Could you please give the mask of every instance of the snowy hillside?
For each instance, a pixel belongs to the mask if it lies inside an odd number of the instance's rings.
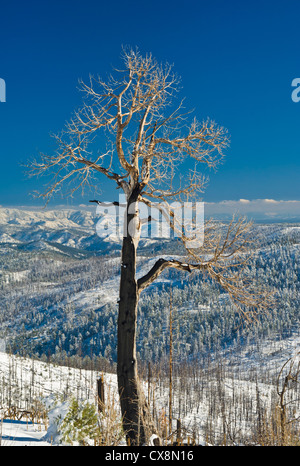
[[[33,210],[12,208],[0,208],[0,241],[3,247],[14,247],[29,250],[51,250],[63,254],[68,254],[77,253],[76,249],[91,250],[97,248],[102,249],[101,244],[112,236],[113,242],[113,232],[108,230],[106,235],[100,239],[96,233],[96,225],[101,219],[97,217],[95,209],[88,206],[86,208],[72,209],[63,208],[52,210],[37,209]],[[61,250],[60,245],[70,249]]]
[[[119,251],[121,247],[121,238],[123,226],[122,217],[116,217],[116,213],[112,210],[108,213],[87,205],[75,208],[38,209],[22,208],[0,208],[0,245],[4,248],[22,250],[46,250],[67,255],[86,254],[90,253],[97,254],[112,251]],[[155,238],[158,227],[154,224],[150,239],[145,228],[142,229],[142,243],[149,246],[156,243]],[[163,227],[162,237],[167,239],[168,235]]]
[[[98,372],[59,366],[0,353],[1,402],[0,417],[0,436],[1,446],[48,446],[61,443],[59,428],[59,423],[66,414],[73,396],[83,402],[88,402],[95,405],[97,389],[97,378],[102,375]],[[113,398],[117,399],[116,382],[116,376],[109,374],[105,374],[104,378],[107,390]]]
[[[0,353],[0,388],[1,398],[0,421],[0,446],[24,446],[79,445],[77,440],[65,440],[65,419],[72,423],[70,416],[70,410],[75,399],[77,406],[89,406],[97,413],[97,380],[102,377],[105,389],[105,409],[96,422],[107,445],[125,445],[121,427],[116,375],[92,370],[78,369]],[[279,356],[266,344],[261,353],[262,359],[268,358],[268,364],[272,361],[272,370],[265,369],[265,380],[260,380],[262,374],[259,359],[250,360],[249,355],[244,355],[242,361],[234,362],[240,366],[231,367],[230,359],[221,358],[216,362],[175,371],[173,379],[172,416],[172,435],[175,440],[178,419],[180,419],[183,438],[196,440],[197,445],[218,444],[224,440],[224,427],[226,422],[226,432],[230,437],[227,444],[256,444],[256,435],[263,415],[270,417],[278,400],[276,393],[276,381],[284,360],[283,356],[290,356],[292,348],[286,348],[286,354]],[[148,381],[143,383],[145,392],[149,396],[150,406],[162,435],[166,428],[170,429],[168,418],[169,394],[169,380],[167,372],[154,371]],[[295,386],[289,400],[294,414],[300,413],[299,396]],[[96,440],[86,436],[85,445],[94,445]]]
[[[0,210],[0,225],[2,226],[6,225],[27,226],[39,225],[51,229],[76,228],[80,227],[89,228],[93,228],[94,222],[94,214],[91,208],[88,207],[84,209],[80,210],[69,209],[65,208],[52,210],[44,209],[37,209],[33,210],[26,208],[21,209],[19,208],[2,208]]]
[[[54,210],[0,208],[0,303],[1,309],[0,336],[11,351],[23,354],[55,354],[63,360],[66,355],[95,355],[106,358],[111,362],[116,361],[116,325],[120,264],[120,243],[111,236],[100,238],[96,232],[98,221],[109,222],[107,217],[97,217],[96,208],[88,206],[75,209],[61,208]],[[299,320],[299,261],[300,227],[295,224],[267,224],[256,227],[255,235],[263,237],[263,246],[259,249],[251,267],[251,275],[259,281],[262,275],[279,296],[279,305],[270,319],[262,317],[255,328],[237,332],[235,312],[220,289],[197,274],[188,275],[174,271],[165,271],[153,285],[140,296],[138,352],[142,360],[157,360],[168,355],[169,285],[173,283],[174,322],[178,322],[174,336],[176,358],[189,358],[227,346],[266,337],[273,331],[273,338],[286,338],[295,333]],[[157,257],[180,255],[182,251],[175,240],[143,238],[140,245],[138,260],[138,277],[150,270]],[[155,337],[155,345],[150,344]]]
[[[2,425],[2,444],[14,441],[16,426],[20,437],[50,444],[61,438],[53,419],[68,412],[71,393],[81,402],[95,403],[95,387],[100,368],[105,372],[107,390],[116,395],[116,379],[107,372],[115,370],[117,340],[117,307],[120,266],[120,241],[113,236],[113,225],[107,217],[97,217],[94,208],[62,209],[53,210],[0,209],[0,350],[23,356],[27,359],[2,353],[0,363],[0,386]],[[224,425],[234,442],[246,443],[256,441],[253,429],[262,429],[261,421],[277,403],[276,384],[280,368],[299,349],[300,270],[299,266],[300,228],[298,224],[273,224],[256,225],[254,234],[263,239],[249,266],[249,276],[258,281],[264,279],[277,298],[277,305],[248,326],[240,319],[223,290],[198,273],[189,275],[175,270],[166,271],[141,296],[138,315],[137,352],[145,382],[145,392],[150,398],[151,409],[162,428],[166,429],[168,406],[168,369],[170,321],[170,284],[173,290],[173,351],[174,365],[172,430],[176,431],[176,420],[180,419],[188,435],[196,437],[198,443],[222,444]],[[138,261],[138,277],[147,272],[159,257],[178,257],[182,252],[176,241],[148,238],[141,239]],[[34,431],[34,426],[27,427],[27,417],[13,419],[8,409],[13,406],[22,413],[40,404],[44,407],[40,411],[47,411],[47,421],[43,420],[43,429]],[[147,387],[147,362],[154,366],[149,391]],[[97,234],[98,221],[108,234],[100,238]],[[118,427],[119,422],[116,408],[113,417]],[[118,397],[114,395],[114,406],[118,408]],[[291,404],[296,411],[299,407]]]

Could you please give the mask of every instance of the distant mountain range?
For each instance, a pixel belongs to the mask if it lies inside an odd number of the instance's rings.
[[[0,339],[5,336],[7,344],[15,351],[44,354],[65,351],[69,354],[76,354],[81,349],[86,356],[92,350],[106,358],[115,360],[117,304],[119,284],[121,240],[115,234],[115,220],[112,215],[97,213],[95,207],[61,208],[43,210],[35,208],[0,208]],[[190,354],[196,354],[202,347],[206,349],[218,341],[226,345],[235,341],[236,328],[233,311],[229,307],[226,295],[199,275],[187,277],[172,270],[165,273],[141,296],[139,316],[140,320],[139,355],[155,359],[166,352],[166,324],[169,314],[169,302],[168,285],[173,282],[174,292],[174,307],[185,327],[184,333],[178,328],[178,355],[183,358],[188,347]],[[251,276],[266,276],[271,286],[280,292],[280,304],[271,325],[278,325],[274,331],[291,331],[295,321],[299,323],[299,309],[298,304],[300,224],[288,222],[256,225],[253,230],[253,235],[261,240],[250,270]],[[177,239],[143,237],[140,242],[137,277],[148,272],[158,257],[175,257],[185,252]],[[225,314],[229,320],[224,326]],[[265,325],[270,325],[267,318]]]
[[[122,224],[121,219],[119,229],[117,227],[118,220],[112,211],[99,213],[94,206],[79,206],[74,208],[66,207],[58,207],[54,209],[46,209],[31,207],[8,208],[0,207],[0,246],[3,253],[3,248],[12,248],[31,251],[38,250],[55,251],[61,254],[72,255],[80,255],[101,254],[113,251],[117,253],[121,248]],[[161,252],[168,253],[173,252],[171,245],[175,242],[168,238],[168,232],[163,230],[162,238],[157,239],[156,235],[157,229],[157,224],[153,224],[151,234],[147,234],[147,226],[143,227],[140,245],[147,249],[147,252]],[[212,216],[224,221],[230,220],[232,215],[225,208],[223,213],[220,204],[206,204],[205,211],[206,217]],[[285,218],[276,216],[264,216],[257,213],[254,217],[258,222],[273,223],[280,223]],[[285,221],[289,223],[297,222],[297,217],[287,215]]]
[[[113,213],[98,212],[95,208],[80,206],[76,208],[61,207],[53,209],[41,209],[28,207],[12,208],[0,208],[0,246],[3,252],[4,247],[31,251],[38,250],[56,251],[61,254],[72,255],[79,253],[90,254],[101,254],[112,250],[116,252],[121,249],[122,229],[122,222],[117,226],[119,221]],[[149,239],[147,232],[143,229],[141,244],[149,248],[155,247],[158,242],[155,238],[155,230]],[[168,249],[169,235],[165,234],[164,238],[159,238],[159,249],[164,248]]]
[[[106,237],[100,239],[97,235],[95,229],[97,221],[99,221],[91,210],[67,209],[44,210],[19,208],[0,208],[0,243],[2,246],[19,248],[30,250],[57,250],[62,253],[62,247],[77,250],[91,251],[103,248],[110,232],[109,231]],[[69,253],[66,249],[64,253]]]

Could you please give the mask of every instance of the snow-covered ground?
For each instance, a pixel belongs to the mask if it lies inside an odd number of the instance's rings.
[[[87,401],[96,406],[97,380],[101,375],[104,379],[105,396],[109,406],[113,405],[114,419],[107,419],[115,429],[120,425],[120,417],[116,375],[112,374],[55,365],[27,358],[0,353],[0,438],[1,446],[40,446],[63,445],[60,427],[66,415],[73,397],[83,403]],[[234,364],[245,367],[235,379],[226,376],[220,380],[214,370],[209,380],[197,379],[197,377],[185,378],[183,388],[181,379],[174,376],[173,383],[173,431],[176,430],[176,419],[180,418],[184,427],[190,434],[195,432],[198,444],[207,444],[205,430],[208,422],[213,422],[222,432],[222,412],[218,396],[222,393],[222,399],[227,401],[226,415],[230,426],[230,416],[235,419],[235,432],[242,430],[247,433],[253,428],[253,418],[250,413],[240,417],[236,410],[236,399],[249,400],[255,417],[257,408],[257,398],[259,393],[260,405],[268,408],[276,390],[275,384],[252,381],[247,377],[247,369],[262,363],[253,350],[253,355],[244,355],[243,360],[233,360]],[[283,362],[295,353],[299,341],[298,337],[293,341],[288,341],[285,351],[267,345],[260,351],[265,364],[270,366],[277,375]],[[169,393],[168,383],[162,383],[154,378],[150,386],[151,399],[155,397],[156,413],[163,423],[167,420]],[[34,422],[24,413],[37,404],[41,407],[39,412],[35,415]],[[216,405],[217,415],[212,420],[211,407]],[[9,407],[14,407],[15,416],[9,415]],[[144,381],[144,391],[149,393],[147,383]],[[118,444],[124,444],[124,440],[120,435]],[[201,384],[207,388],[203,391],[198,388]]]
[[[47,432],[43,424],[35,424],[29,421],[20,420],[2,419],[0,422],[0,438],[1,446],[51,446],[51,443],[43,438]]]
[[[0,437],[2,446],[19,445],[51,445],[61,441],[57,421],[63,418],[68,408],[68,401],[73,396],[81,400],[95,403],[96,391],[96,381],[100,374],[96,372],[63,367],[0,353]],[[283,363],[296,353],[300,346],[300,334],[295,334],[286,339],[265,339],[260,348],[247,346],[235,354],[231,354],[227,364],[233,370],[238,369],[241,379],[226,379],[219,388],[217,378],[210,380],[208,389],[197,400],[194,395],[198,389],[197,384],[200,380],[188,381],[185,390],[179,390],[180,380],[174,380],[174,412],[190,430],[197,429],[199,442],[204,441],[203,431],[210,418],[210,411],[213,401],[208,398],[222,389],[227,401],[239,397],[253,400],[253,413],[256,409],[257,383],[249,380],[247,372],[259,367],[276,377]],[[0,209],[0,239],[3,263],[7,263],[6,256],[13,256],[21,244],[25,251],[45,250],[63,253],[64,249],[58,249],[59,245],[67,246],[73,250],[67,251],[71,258],[74,251],[80,255],[83,248],[92,248],[95,243],[97,251],[99,238],[96,233],[96,223],[100,221],[93,210],[79,211],[64,209],[59,211],[41,212],[13,209]],[[119,285],[119,271],[116,267],[116,272],[112,269],[111,275],[88,288],[79,291],[75,288],[72,294],[66,294],[60,304],[62,308],[72,305],[74,320],[90,310],[98,309],[99,305],[117,302]],[[24,291],[29,272],[27,263],[24,259],[24,269],[15,268],[0,270],[0,277],[5,285],[11,286],[13,299],[20,296],[24,301]],[[25,415],[19,419],[8,414],[8,407],[14,404],[19,412],[26,411],[39,400],[47,409],[47,418],[33,424]],[[70,284],[55,282],[55,276],[49,281],[30,282],[29,292],[35,294],[43,289],[47,288],[46,297],[51,298],[50,293],[58,294]],[[158,414],[168,410],[168,386],[152,385],[151,394],[155,390],[155,399]],[[300,226],[289,226],[284,229],[266,226],[266,233],[268,237],[283,235],[299,237]],[[138,278],[149,271],[158,258],[152,254],[148,257],[138,256]],[[118,402],[116,375],[104,374],[106,390],[110,391],[117,408]],[[276,386],[260,383],[259,394],[262,403],[269,404]],[[177,312],[188,310],[192,314],[200,311],[209,311],[210,307],[204,304],[196,306],[192,303],[185,303]],[[10,325],[18,332],[20,328],[17,324],[21,314],[21,306],[19,315],[15,310]],[[119,257],[108,257],[107,262],[100,264],[103,268],[110,262],[120,262]],[[236,429],[251,430],[251,419],[247,425],[237,425]],[[108,229],[107,236],[103,241],[116,241],[110,234],[112,229]],[[156,242],[149,238],[142,239],[148,246]],[[162,275],[156,283],[169,282],[167,278]],[[55,321],[49,319],[48,326],[53,332]],[[223,419],[219,418],[212,421],[222,426]],[[56,303],[52,308],[49,304],[49,313],[56,308]],[[62,326],[63,320],[57,320],[56,325]],[[293,248],[299,248],[299,244],[291,243]],[[226,299],[226,295],[222,294],[219,301]],[[170,257],[159,253],[159,257]],[[145,394],[149,393],[145,383]],[[176,418],[174,414],[174,424],[176,429]],[[171,255],[173,259],[181,256]],[[64,262],[56,261],[63,266]],[[180,398],[184,391],[184,397]]]
[[[106,390],[112,398],[117,399],[117,385],[116,376],[112,374],[104,374],[92,371],[59,366],[21,357],[0,353],[0,391],[1,395],[0,416],[0,438],[1,446],[42,446],[60,443],[60,435],[58,424],[65,416],[69,406],[69,401],[74,397],[82,401],[87,401],[92,404],[96,403],[97,379],[102,375],[104,379]],[[38,403],[46,408],[47,416],[42,416],[42,412],[36,415],[33,423],[30,419],[30,415],[25,414]],[[9,407],[15,407],[16,418],[8,417]]]

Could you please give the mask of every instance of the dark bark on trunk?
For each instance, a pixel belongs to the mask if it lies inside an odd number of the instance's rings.
[[[98,412],[100,413],[104,413],[105,404],[104,385],[103,374],[97,381],[98,402]]]
[[[121,261],[121,273],[118,324],[118,356],[117,367],[118,385],[123,422],[123,426],[127,441],[131,445],[139,445],[147,443],[150,437],[155,431],[145,396],[139,382],[138,376],[136,354],[136,334],[137,312],[139,293],[136,278],[136,250],[137,242],[135,238],[129,234],[127,227],[127,236],[124,232]],[[131,212],[132,206],[130,210],[126,212],[128,226],[137,219],[135,212]],[[137,201],[138,190],[131,195],[128,205]]]

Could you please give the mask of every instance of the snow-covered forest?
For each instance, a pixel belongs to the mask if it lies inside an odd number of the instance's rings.
[[[260,246],[254,253],[248,272],[256,281],[267,280],[269,291],[275,293],[276,303],[272,309],[248,322],[240,316],[220,288],[198,274],[187,275],[178,271],[166,271],[141,297],[139,308],[137,350],[146,393],[155,418],[159,421],[165,440],[173,432],[176,437],[177,421],[181,421],[182,434],[199,444],[250,444],[280,442],[277,435],[278,378],[283,365],[296,354],[300,339],[299,316],[299,260],[300,226],[296,224],[256,224],[254,233],[260,238]],[[1,348],[7,352],[1,356],[0,371],[1,416],[6,418],[15,412],[16,420],[25,411],[38,414],[43,419],[45,442],[63,440],[70,443],[70,435],[55,434],[49,419],[56,413],[70,414],[70,394],[75,394],[73,410],[79,409],[78,403],[96,403],[96,381],[103,372],[107,380],[105,389],[114,402],[108,418],[119,426],[115,377],[117,308],[120,260],[120,245],[108,235],[100,239],[95,232],[96,219],[92,210],[27,211],[15,209],[0,209],[0,330]],[[138,259],[138,274],[146,273],[158,255],[181,255],[182,251],[175,240],[145,240],[141,244]],[[298,386],[295,382],[284,394],[289,400],[289,416],[296,419],[299,409]],[[172,318],[172,423],[169,418],[169,394],[170,314]],[[288,424],[290,438],[299,437],[299,425],[296,421]],[[95,435],[90,433],[90,442],[96,442]],[[112,442],[123,442],[119,435]],[[86,410],[92,420],[93,411]]]

